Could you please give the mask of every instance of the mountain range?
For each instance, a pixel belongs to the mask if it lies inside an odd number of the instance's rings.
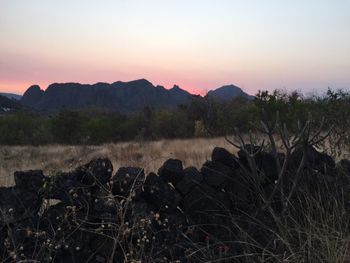
[[[217,100],[221,100],[226,101],[236,97],[243,97],[248,99],[252,99],[255,97],[250,95],[249,95],[246,93],[240,88],[234,85],[226,85],[217,89],[209,91],[207,95],[212,98]]]
[[[181,104],[188,104],[194,95],[176,85],[170,89],[166,89],[162,86],[155,86],[145,78],[128,82],[100,83],[93,84],[67,83],[56,83],[49,85],[47,89],[43,91],[38,85],[33,85],[27,89],[19,101],[23,105],[41,111],[47,111],[51,112],[63,109],[77,109],[94,107],[107,109],[123,113],[129,113],[138,111],[151,104],[154,108],[171,108]],[[238,96],[242,96],[248,99],[253,98],[237,86],[232,85],[228,85],[209,92],[207,96],[216,100],[227,100]]]

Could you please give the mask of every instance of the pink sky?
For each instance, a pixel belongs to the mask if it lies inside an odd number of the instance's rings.
[[[38,84],[44,89],[53,82],[76,82],[87,83],[123,81],[145,78],[155,85],[162,85],[169,89],[175,84],[191,92],[203,94],[207,91],[228,84],[233,84],[239,86],[249,93],[254,94],[260,89],[278,89],[299,90],[307,92],[324,90],[328,87],[350,89],[350,83],[350,2],[341,0],[295,1],[260,0],[244,1],[221,0],[217,1],[203,0],[187,0],[167,1],[157,0],[139,1],[135,0],[123,1],[103,0],[99,1],[67,0],[54,1],[36,0],[13,0],[0,2],[0,91],[22,94],[31,84]]]

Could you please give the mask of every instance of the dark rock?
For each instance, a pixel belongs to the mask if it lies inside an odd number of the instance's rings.
[[[229,212],[231,208],[229,197],[225,192],[216,190],[204,184],[196,187],[182,199],[181,205],[189,222],[189,226],[193,226],[195,230],[193,237],[192,235],[193,240],[203,240],[203,234],[216,236],[222,240],[227,239],[227,226],[229,223]]]
[[[254,168],[259,176],[259,180],[261,184],[265,186],[275,182],[274,181],[278,179],[278,173],[276,161],[274,155],[270,152],[260,151],[260,147],[254,145],[248,144],[244,146],[244,147],[247,152],[254,155],[254,158],[255,166]],[[244,166],[247,170],[251,172],[252,167],[250,167],[249,160],[250,157],[247,156],[245,151],[242,149],[238,151],[239,160]],[[277,158],[282,167],[284,159],[284,154],[278,154]]]
[[[117,215],[118,211],[122,210],[121,209],[119,202],[111,196],[103,196],[105,197],[94,198],[93,205],[93,211],[96,215],[95,216],[101,215],[103,213],[108,213],[115,216]]]
[[[340,161],[340,165],[344,171],[349,177],[350,175],[350,161],[348,160],[344,159]]]
[[[250,144],[245,144],[245,145],[241,147],[241,148],[238,152],[237,154],[241,161],[242,161],[246,158],[247,158],[245,151],[244,152],[243,148],[250,154],[257,154],[260,149],[261,149],[260,146],[258,146]]]
[[[69,234],[65,236],[61,242],[61,248],[56,250],[54,254],[55,256],[55,262],[63,263],[70,262],[68,263],[81,262],[91,262],[92,259],[95,258],[94,255],[95,252],[90,248],[90,242],[93,234],[88,231],[82,231],[74,227]]]
[[[183,179],[178,182],[174,184],[175,187],[177,191],[183,195],[185,195],[189,193],[194,187],[198,185],[202,182],[203,178],[202,174],[194,167],[189,167],[183,170]]]
[[[180,240],[184,239],[183,233],[185,233],[187,229],[187,223],[186,218],[183,214],[179,212],[174,213],[160,213],[159,218],[155,219],[152,225],[152,232],[155,238],[154,241],[153,246],[164,249],[165,254],[162,254],[173,261],[174,263],[175,259],[184,258],[184,251],[186,247],[182,247],[182,249],[179,247],[177,245]]]
[[[229,167],[219,162],[209,161],[208,161],[202,166],[201,171],[204,180],[209,186],[214,187],[218,189],[222,189],[232,178],[234,175],[234,171]]]
[[[322,173],[327,174],[332,173],[335,167],[335,162],[332,157],[324,153],[318,152],[314,147],[310,146],[306,146],[306,148],[299,148],[295,150],[292,154],[290,158],[290,163],[289,167],[292,169],[297,169],[302,160],[303,154],[304,152],[306,155],[306,160],[304,168],[305,167],[306,167],[310,169],[314,169],[319,171]]]
[[[109,258],[110,258],[113,250],[113,239],[107,235],[105,235],[97,233],[92,233],[91,236],[89,243],[89,246],[96,255],[98,252],[98,255],[93,262],[105,262],[107,263]],[[122,255],[118,255],[118,249],[117,251],[117,255],[115,255],[115,258],[121,258]]]
[[[238,151],[237,156],[238,154],[240,164],[244,166],[249,171],[251,171],[252,167],[250,167],[250,165],[249,161],[251,157],[247,155],[246,151],[251,155],[255,155],[254,159],[256,163],[261,163],[262,156],[261,155],[261,151],[259,154],[260,148],[261,147],[249,144],[245,144],[247,145],[242,146],[240,150]]]
[[[14,177],[16,185],[16,187],[26,191],[32,191],[36,192],[44,185],[45,177],[43,174],[44,173],[40,170],[29,170],[31,171],[20,172],[16,172],[14,173]]]
[[[112,193],[117,196],[128,197],[131,193],[133,196],[131,197],[137,197],[142,191],[143,184],[145,177],[144,170],[140,168],[126,167],[121,167],[117,172],[112,179],[113,184],[112,189]]]
[[[0,187],[0,222],[7,222],[7,223],[19,221],[37,214],[39,210],[42,203],[42,199],[37,193],[20,189],[13,187],[5,188],[7,187]]]
[[[144,198],[154,206],[155,210],[160,210],[167,211],[176,210],[181,200],[180,194],[172,187],[166,182],[161,179],[160,177],[153,173],[152,173],[147,176],[145,181],[143,194]]]
[[[185,211],[190,213],[197,212],[203,213],[203,215],[208,212],[214,213],[220,211],[228,209],[230,207],[230,203],[226,194],[222,191],[218,191],[204,184],[200,184],[202,185],[197,186],[188,194],[184,197],[181,203],[181,206]]]
[[[242,171],[238,170],[233,178],[224,188],[225,192],[228,196],[230,200],[231,205],[232,213],[238,215],[242,214],[242,211],[248,215],[251,211],[256,211],[257,207],[257,199],[259,199],[259,195],[256,192],[260,189],[256,185],[256,181],[251,174],[246,174]]]
[[[125,221],[129,222],[131,226],[132,225],[135,224],[135,223],[140,221],[141,219],[145,219],[149,217],[150,216],[152,212],[152,207],[146,201],[142,200],[136,200],[138,201],[131,202],[128,204],[126,212],[126,216]]]
[[[277,165],[275,159],[275,157],[270,153],[263,152],[255,158],[258,169],[259,172],[260,170],[260,177],[263,177],[260,181],[263,185],[272,184],[278,179],[278,174]],[[281,167],[282,167],[283,163],[283,156],[278,156]]]
[[[58,228],[64,226],[62,225],[66,225],[64,221],[65,221],[66,210],[66,206],[63,202],[59,202],[58,204],[52,205],[46,209],[42,215],[42,218],[40,222],[40,228],[48,232],[52,234],[56,233]]]
[[[76,174],[77,173],[69,173],[59,172],[54,175],[50,176],[45,182],[43,186],[40,190],[43,194],[44,198],[51,199],[67,200],[71,199],[71,194],[74,189],[78,188],[82,188],[83,186],[78,180]]]
[[[109,159],[95,159],[97,160],[93,160],[87,164],[77,168],[73,173],[75,173],[77,177],[78,180],[82,183],[86,185],[103,185],[107,183],[110,179],[112,175],[113,167]]]
[[[217,162],[219,162],[231,168],[235,168],[233,169],[239,168],[239,165],[235,159],[232,154],[225,149],[220,147],[215,147],[212,153],[212,158],[211,156],[212,161]]]
[[[164,181],[173,183],[173,184],[178,182],[182,179],[183,175],[183,166],[181,161],[177,159],[168,159],[158,171],[159,176],[164,180]]]

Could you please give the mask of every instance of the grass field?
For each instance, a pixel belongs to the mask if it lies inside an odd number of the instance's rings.
[[[183,161],[184,166],[193,166],[200,167],[206,160],[210,158],[211,153],[215,146],[219,146],[224,147],[233,152],[236,150],[223,138],[217,138],[209,139],[164,140],[151,142],[127,142],[112,144],[106,144],[98,146],[66,146],[62,145],[32,146],[0,146],[0,185],[5,186],[13,185],[13,172],[21,170],[38,169],[43,170],[45,174],[49,174],[55,171],[67,171],[87,162],[94,158],[103,157],[108,157],[112,162],[115,170],[122,166],[137,166],[145,168],[146,172],[157,171],[166,159],[171,158],[177,158]]]

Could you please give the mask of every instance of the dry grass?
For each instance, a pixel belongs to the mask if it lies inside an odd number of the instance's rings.
[[[122,166],[137,166],[145,168],[146,172],[157,171],[166,159],[171,158],[177,158],[182,160],[185,166],[194,166],[199,168],[206,160],[210,158],[211,153],[215,146],[222,146],[232,151],[236,150],[222,138],[204,139],[165,140],[150,142],[126,142],[114,144],[106,144],[99,146],[70,146],[56,145],[40,146],[36,147],[32,146],[0,146],[0,186],[7,186],[13,185],[13,172],[20,170],[39,169],[44,171],[45,174],[49,174],[55,171],[67,171],[87,162],[94,158],[103,157],[108,157],[112,162],[115,170]]]

